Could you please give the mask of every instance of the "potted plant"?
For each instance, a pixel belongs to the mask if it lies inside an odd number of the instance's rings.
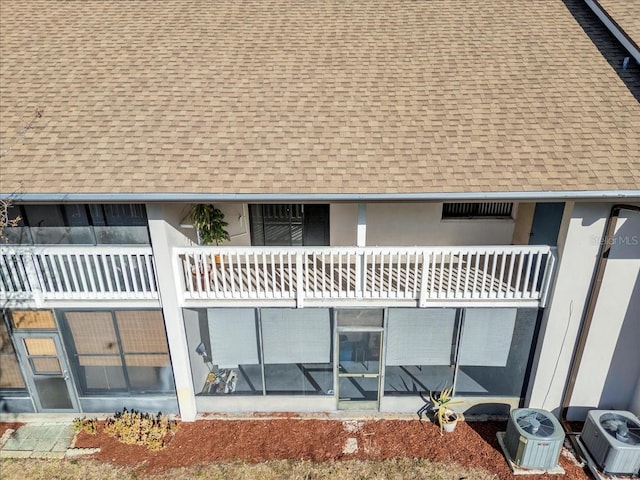
[[[208,204],[198,204],[193,209],[191,213],[191,220],[193,225],[197,230],[198,238],[200,245],[219,245],[223,241],[229,241],[230,237],[226,229],[228,224],[224,219],[224,213],[212,205]]]
[[[453,386],[452,386],[439,392],[430,392],[430,398],[433,411],[441,430],[447,432],[452,432],[456,427],[458,420],[458,415],[451,409],[451,405],[459,402],[454,401],[452,396]]]

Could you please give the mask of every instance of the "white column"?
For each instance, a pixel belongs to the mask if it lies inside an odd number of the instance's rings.
[[[640,213],[622,210],[618,219],[614,235],[610,242],[609,254],[584,352],[571,401],[572,405],[588,407],[627,409],[632,400],[640,370],[640,350],[638,346],[640,333]]]
[[[357,229],[357,241],[356,243],[358,247],[362,247],[366,246],[366,204],[358,204]]]
[[[554,287],[544,314],[532,371],[530,387],[526,405],[535,408],[543,408],[559,414],[559,409],[583,311],[597,259],[601,237],[612,205],[606,204],[584,204],[576,203],[571,213],[565,211],[565,215],[570,215],[563,246],[559,245],[562,252],[559,260]]]
[[[155,262],[158,288],[165,322],[171,360],[176,386],[176,390],[181,419],[185,421],[192,421],[196,419],[197,410],[191,370],[189,361],[188,348],[182,312],[178,295],[178,283],[180,273],[175,270],[172,253],[172,247],[187,241],[184,237],[168,220],[171,216],[170,209],[163,205],[147,204],[147,211],[151,240]]]

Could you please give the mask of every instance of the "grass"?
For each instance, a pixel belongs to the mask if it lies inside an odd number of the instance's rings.
[[[188,479],[232,480],[278,480],[282,479],[305,480],[353,480],[376,479],[402,480],[406,479],[457,480],[464,478],[470,480],[496,480],[495,476],[488,473],[454,465],[436,464],[416,459],[400,459],[381,462],[377,461],[348,461],[317,463],[305,461],[273,461],[257,464],[250,464],[242,462],[226,463],[213,463],[185,468],[173,469],[154,475],[144,474],[130,467],[119,467],[86,459],[70,460],[6,459],[0,465],[3,480],[43,479],[90,480],[136,480],[140,479],[159,480]]]

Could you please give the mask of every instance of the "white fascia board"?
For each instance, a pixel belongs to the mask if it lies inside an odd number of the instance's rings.
[[[46,202],[67,203],[89,203],[93,202],[108,203],[151,203],[174,202],[202,203],[233,202],[265,203],[362,202],[412,202],[423,201],[444,202],[467,201],[559,201],[566,200],[615,201],[619,200],[632,201],[640,201],[640,190],[603,190],[602,191],[484,192],[375,193],[318,193],[262,194],[240,193],[228,194],[154,193],[0,193],[0,198],[9,198],[16,202],[42,203]]]

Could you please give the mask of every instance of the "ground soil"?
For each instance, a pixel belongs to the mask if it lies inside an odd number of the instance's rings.
[[[0,422],[0,437],[3,435],[6,430],[10,429],[17,430],[20,426],[24,425],[22,423],[12,422]]]
[[[453,433],[441,435],[439,428],[428,421],[410,420],[368,420],[304,419],[292,417],[258,418],[245,420],[215,419],[183,423],[164,449],[152,453],[142,446],[123,444],[103,433],[92,436],[82,432],[76,436],[76,447],[100,447],[100,452],[94,455],[93,459],[118,465],[136,466],[144,473],[161,473],[171,468],[204,464],[212,462],[245,461],[256,463],[271,460],[296,459],[322,462],[352,459],[367,460],[383,460],[395,458],[420,458],[439,463],[453,463],[490,472],[500,479],[513,478],[497,441],[496,433],[505,430],[506,422],[461,422]],[[567,475],[555,477],[569,480],[582,480],[590,478],[564,450],[560,462]],[[349,439],[356,439],[358,448],[355,453],[346,453],[345,445],[354,445],[354,441]],[[551,475],[526,475],[527,480],[550,479]]]

